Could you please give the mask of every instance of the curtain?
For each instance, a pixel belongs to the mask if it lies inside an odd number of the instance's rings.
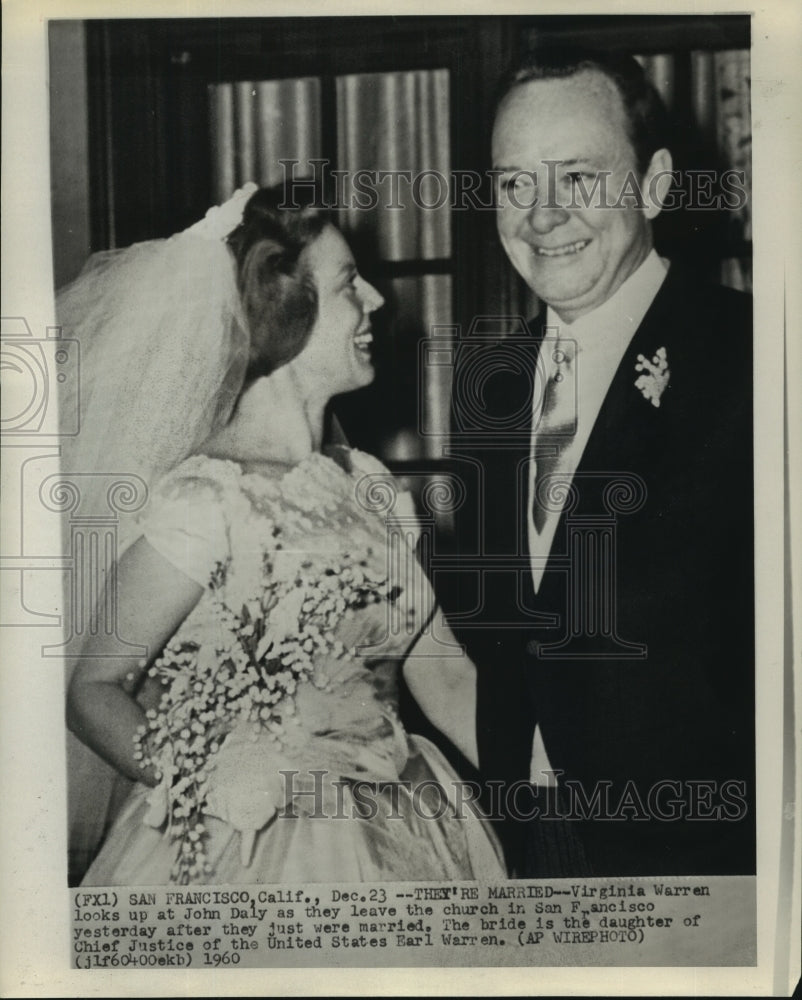
[[[214,151],[214,179],[216,196],[219,202],[225,201],[238,187],[251,180],[263,186],[274,185],[284,180],[285,169],[279,161],[283,159],[297,159],[296,176],[310,176],[314,170],[309,161],[322,157],[321,103],[320,82],[316,77],[257,82],[242,82],[213,85],[209,86],[211,113],[211,147]]]
[[[696,52],[691,54],[691,78],[694,115],[700,129],[704,135],[714,141],[727,166],[745,172],[747,190],[751,191],[751,97],[750,56],[748,51],[723,51],[718,53]],[[739,224],[739,234],[743,240],[751,240],[751,204],[748,200],[736,216]]]
[[[336,79],[337,137],[337,163],[327,162],[330,170],[346,171],[337,189],[342,229],[354,233],[367,229],[374,236],[377,253],[384,260],[439,259],[452,254],[448,182],[450,171],[449,80],[448,70],[343,75]],[[231,83],[210,86],[216,194],[221,201],[249,179],[266,186],[282,181],[285,175],[281,159],[299,160],[296,176],[310,176],[315,170],[309,161],[322,158],[321,85],[317,78]],[[359,186],[375,194],[376,204],[359,191]],[[382,176],[384,172],[395,172],[396,178]]]
[[[671,53],[637,57],[647,75],[677,119],[694,130],[704,148],[717,156],[716,169],[743,171],[746,202],[736,209],[728,209],[725,231],[727,250],[720,263],[720,279],[724,285],[751,292],[752,278],[750,243],[752,236],[751,203],[752,179],[751,156],[751,99],[750,54],[748,50],[727,50],[723,51],[691,51],[688,64]],[[689,92],[689,105],[680,105],[679,94]],[[679,80],[680,73],[689,73],[689,80]]]
[[[354,232],[366,227],[376,232],[379,256],[389,260],[444,258],[451,254],[450,212],[447,186],[450,170],[449,79],[448,70],[348,75],[337,79],[338,166],[347,171],[343,228]],[[388,171],[405,172],[411,181],[399,175],[397,192],[392,192],[388,177],[377,185],[380,203],[367,210],[355,203],[353,182],[361,171]]]

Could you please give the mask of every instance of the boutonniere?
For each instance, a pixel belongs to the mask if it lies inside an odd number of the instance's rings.
[[[642,354],[638,354],[635,370],[641,373],[635,381],[635,387],[639,389],[645,398],[656,407],[660,407],[660,398],[667,387],[670,379],[670,370],[668,366],[666,347],[660,347],[650,361]]]

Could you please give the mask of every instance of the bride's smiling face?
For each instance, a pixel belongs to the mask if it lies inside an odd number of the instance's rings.
[[[375,374],[371,357],[372,332],[370,314],[381,307],[384,301],[379,292],[358,274],[352,253],[345,239],[334,226],[329,225],[303,252],[304,262],[316,285],[318,300],[317,316],[306,345],[295,361],[305,373],[334,395],[363,387],[371,383]]]

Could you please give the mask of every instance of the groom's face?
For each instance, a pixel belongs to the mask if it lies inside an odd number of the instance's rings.
[[[604,303],[643,261],[652,246],[650,218],[657,213],[628,195],[626,190],[647,192],[653,165],[643,177],[638,169],[634,148],[628,134],[625,107],[615,84],[597,70],[583,70],[567,78],[529,81],[514,87],[501,102],[493,133],[493,164],[499,175],[497,222],[501,241],[514,267],[540,299],[548,303],[568,323]]]

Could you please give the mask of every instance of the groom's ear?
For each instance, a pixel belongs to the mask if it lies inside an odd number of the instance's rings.
[[[645,217],[650,221],[657,217],[667,200],[673,180],[673,162],[671,154],[667,148],[661,148],[654,153],[644,174],[641,184],[641,194],[643,202]]]

